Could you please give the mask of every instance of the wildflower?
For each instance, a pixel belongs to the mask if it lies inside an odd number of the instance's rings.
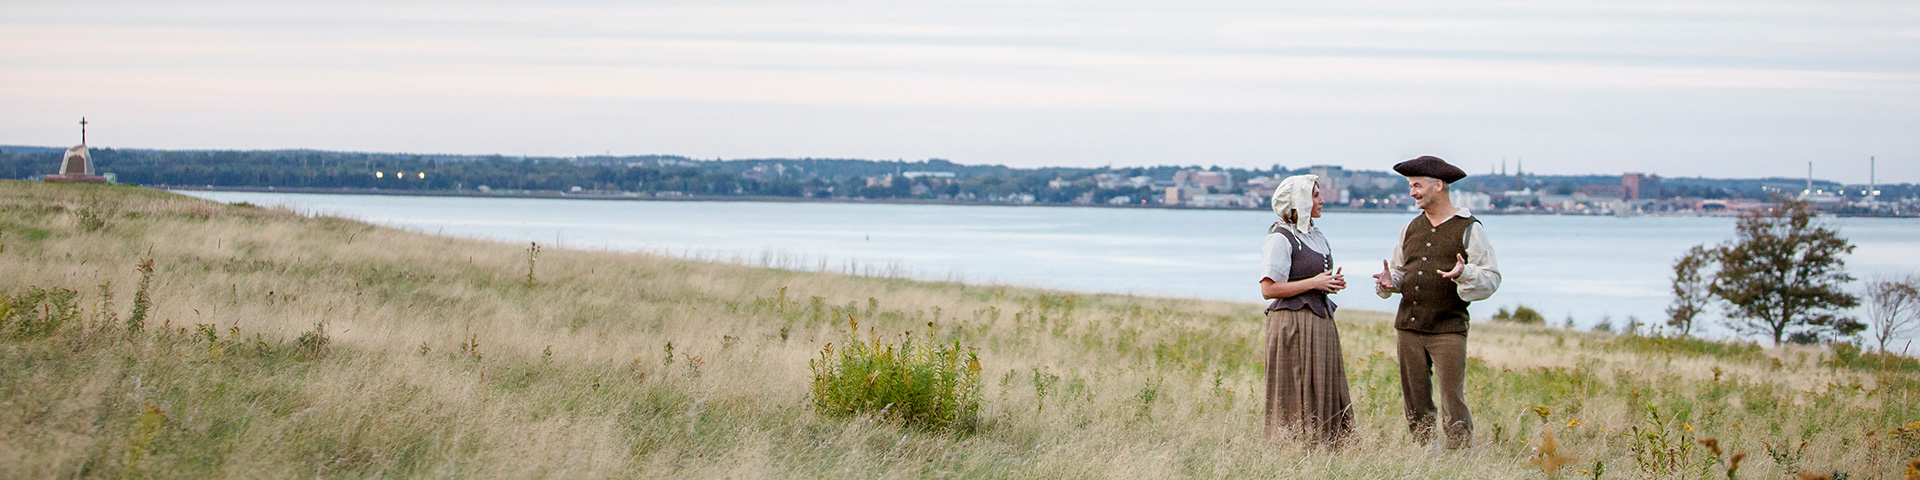
[[[1575,457],[1557,452],[1557,445],[1550,430],[1544,430],[1542,436],[1542,444],[1534,449],[1536,453],[1530,457],[1527,463],[1538,467],[1544,473],[1551,477],[1555,475],[1556,471],[1564,465],[1576,461]]]
[[[1716,457],[1722,456],[1722,451],[1718,443],[1717,438],[1710,437],[1701,439],[1696,442],[1704,446]]]
[[[1582,424],[1576,419],[1571,419],[1566,422],[1566,426],[1571,427],[1576,427]]]
[[[1693,432],[1696,430],[1689,424],[1683,424],[1683,427],[1689,432]]]

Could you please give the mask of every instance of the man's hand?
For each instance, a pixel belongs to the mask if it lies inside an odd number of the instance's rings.
[[[1396,288],[1393,282],[1389,265],[1387,260],[1382,261],[1383,271],[1372,276],[1376,279],[1376,285],[1381,289],[1390,291]]]
[[[1466,263],[1463,256],[1459,254],[1456,254],[1457,263],[1451,270],[1445,271],[1438,271],[1444,279],[1453,279],[1458,277],[1463,273],[1465,264]]]

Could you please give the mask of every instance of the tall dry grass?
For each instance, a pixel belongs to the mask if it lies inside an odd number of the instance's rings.
[[[628,253],[542,248],[532,263],[528,246],[436,237],[274,209],[219,204],[140,188],[0,182],[0,295],[11,298],[36,287],[74,290],[79,318],[50,335],[0,340],[0,478],[135,476],[248,478],[309,476],[618,477],[1050,477],[1542,478],[1533,450],[1548,429],[1570,461],[1554,473],[1585,479],[1598,465],[1606,478],[1723,476],[1730,455],[1744,453],[1741,478],[1774,478],[1803,471],[1883,478],[1899,474],[1920,446],[1888,432],[1920,419],[1920,373],[1904,367],[1861,369],[1837,366],[1827,351],[1634,338],[1499,324],[1477,324],[1470,340],[1469,402],[1474,408],[1477,445],[1469,451],[1437,452],[1412,444],[1404,431],[1387,315],[1349,310],[1339,313],[1358,422],[1355,442],[1334,452],[1261,439],[1258,304],[1071,293],[772,269]],[[808,362],[851,320],[883,336],[904,334],[978,347],[985,381],[980,427],[974,434],[929,433],[865,417],[846,420],[816,414],[808,400]],[[154,261],[147,328],[137,335],[123,331],[145,258]],[[302,334],[328,338],[324,350],[308,351]]]

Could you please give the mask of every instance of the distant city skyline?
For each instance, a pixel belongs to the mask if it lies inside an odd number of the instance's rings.
[[[1019,167],[1192,165],[1255,168],[1327,164],[1374,171],[1424,153],[1441,156],[1478,175],[1523,161],[1527,171],[1550,174],[1654,173],[1664,177],[1804,177],[1811,161],[1816,179],[1867,183],[1869,157],[1877,157],[1879,183],[1920,183],[1920,15],[1912,2],[1751,2],[1679,0],[1608,2],[1291,3],[1285,2],[984,2],[899,4],[855,1],[737,4],[310,2],[272,3],[8,2],[0,12],[0,144],[56,146],[77,143],[82,115],[94,146],[165,149],[315,149],[345,151],[558,156],[665,154],[701,158],[795,158],[928,159]]]

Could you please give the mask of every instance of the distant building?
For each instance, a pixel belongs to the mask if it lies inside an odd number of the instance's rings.
[[[1645,199],[1658,199],[1662,197],[1661,179],[1655,174],[1625,173],[1622,178],[1623,198],[1630,200]]]
[[[1175,172],[1173,182],[1176,187],[1210,187],[1218,191],[1228,190],[1232,185],[1232,175],[1226,172],[1216,172],[1191,169]]]
[[[1198,172],[1195,176],[1195,183],[1203,187],[1208,187],[1218,190],[1228,190],[1232,185],[1232,177],[1230,173],[1224,172]]]
[[[1603,199],[1621,199],[1626,198],[1626,190],[1623,185],[1615,184],[1596,184],[1584,186],[1582,192],[1588,197]]]
[[[1162,203],[1164,205],[1179,205],[1194,206],[1197,198],[1209,195],[1205,188],[1196,186],[1188,186],[1182,187],[1177,186],[1164,188],[1165,194]]]
[[[1190,170],[1181,170],[1175,172],[1171,180],[1174,185],[1179,186],[1196,184],[1194,176],[1200,171],[1188,169]]]
[[[82,133],[81,143],[65,151],[60,162],[58,173],[43,176],[43,181],[62,183],[109,183],[108,178],[96,173],[92,162],[89,149],[86,143],[85,127],[88,122],[83,118],[80,122]]]
[[[1492,206],[1492,196],[1488,194],[1479,192],[1472,192],[1461,190],[1451,190],[1450,201],[1455,205],[1466,209],[1470,211],[1481,212],[1490,210]]]
[[[756,165],[740,174],[744,178],[759,180],[764,180],[772,178],[783,177],[787,175],[787,167],[783,164],[766,164]]]
[[[1145,176],[1139,176],[1128,178],[1116,173],[1103,173],[1094,175],[1097,188],[1106,189],[1131,188],[1139,188],[1151,185],[1152,181],[1151,177]]]
[[[1248,180],[1245,184],[1245,189],[1248,194],[1262,198],[1270,198],[1282,179],[1279,175],[1273,176],[1258,176]]]
[[[1186,205],[1195,207],[1214,208],[1226,208],[1241,207],[1246,205],[1248,197],[1244,195],[1222,194],[1201,194],[1193,196],[1186,201]]]
[[[1347,184],[1347,174],[1343,167],[1332,165],[1318,165],[1309,167],[1309,173],[1319,177],[1318,182],[1322,190],[1322,196],[1325,201],[1331,203],[1344,203],[1348,201]]]

